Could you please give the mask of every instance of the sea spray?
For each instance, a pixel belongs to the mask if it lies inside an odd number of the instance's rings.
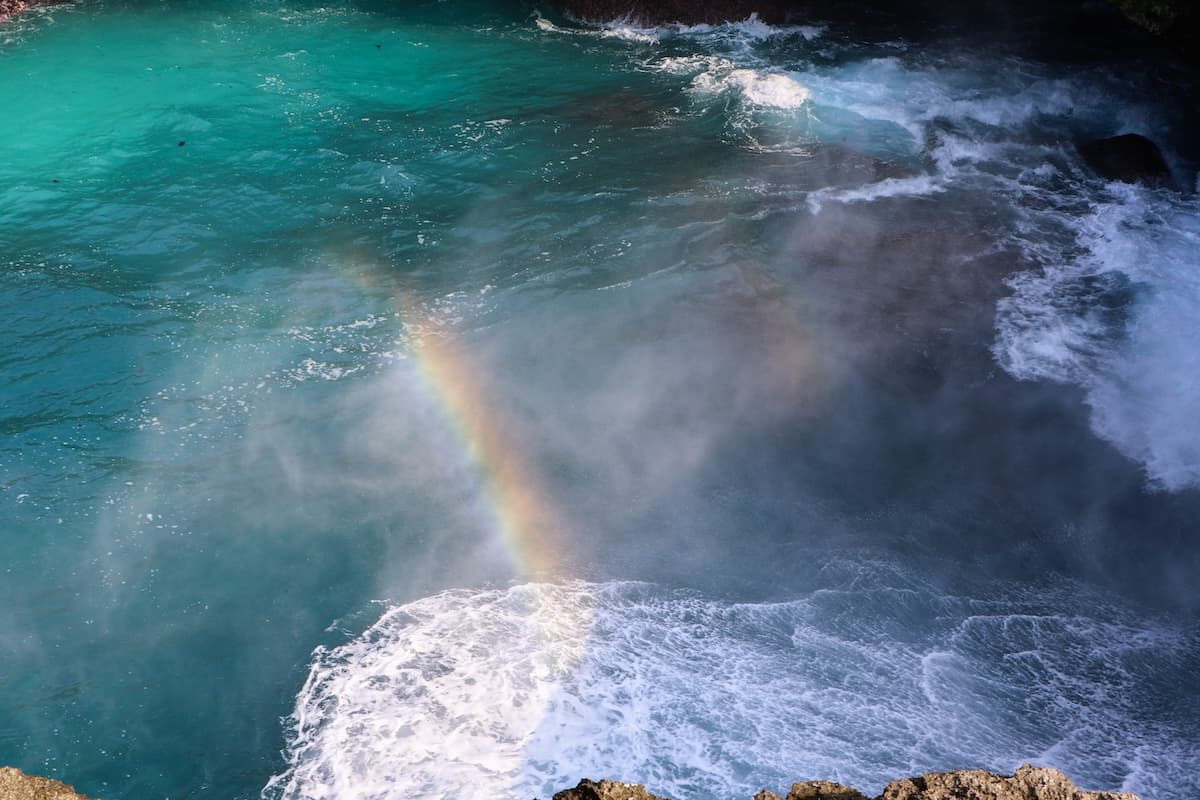
[[[451,592],[392,607],[364,635],[334,650],[319,650],[290,722],[289,769],[265,788],[264,798],[369,797],[391,792],[418,799],[468,794],[515,798],[548,794],[588,773],[647,783],[670,797],[740,797],[798,775],[823,775],[876,792],[891,774],[926,771],[930,764],[969,761],[1005,770],[1027,758],[1056,764],[1090,785],[1120,785],[1149,797],[1190,783],[1200,763],[1175,743],[1173,730],[1127,723],[1126,708],[1134,697],[1174,678],[1154,673],[1147,660],[1174,662],[1196,644],[1183,630],[1127,615],[1097,599],[1089,614],[1061,614],[1054,597],[1077,590],[1063,585],[1031,601],[1005,593],[973,598],[939,595],[910,575],[902,587],[878,581],[888,572],[855,567],[862,589],[833,586],[803,598],[781,603],[732,603],[636,583],[522,585],[503,590]],[[1145,754],[1165,752],[1178,761],[1165,773],[1151,779],[1145,771]]]

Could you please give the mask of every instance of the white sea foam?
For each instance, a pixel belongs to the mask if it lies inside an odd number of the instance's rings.
[[[574,35],[616,39],[642,44],[653,44],[658,42],[661,36],[661,31],[650,28],[640,28],[626,20],[615,21],[601,26],[592,26],[576,28],[559,26],[539,15],[535,20],[535,25],[544,32],[566,35]]]
[[[655,43],[659,40],[654,34],[644,32],[632,26],[624,25],[601,28],[600,35],[605,38],[614,38],[632,42],[645,43]]]
[[[875,792],[887,778],[949,764],[977,764],[1005,770],[1036,754],[1092,785],[1121,784],[1150,794],[1165,781],[1193,782],[1200,769],[1194,734],[1170,730],[1134,710],[1150,668],[1190,645],[1182,634],[1139,623],[1092,602],[1085,617],[1015,603],[940,597],[918,586],[893,588],[872,581],[870,590],[826,590],[789,603],[733,604],[633,583],[518,586],[507,590],[454,591],[392,608],[366,633],[340,648],[318,651],[292,718],[288,770],[263,789],[266,799],[408,797],[540,797],[589,775],[641,781],[670,796],[713,798],[747,796],[763,786],[780,789],[799,777],[833,777]],[[1162,770],[1134,770],[1146,752],[1170,752],[1177,761]]]
[[[969,59],[933,67],[899,56],[804,70],[795,75],[811,92],[804,133],[818,139],[835,139],[850,131],[884,156],[908,146],[926,157],[935,175],[883,182],[862,188],[820,190],[807,197],[807,209],[816,213],[826,202],[863,202],[904,193],[925,194],[957,186],[994,195],[1003,214],[1016,213],[1009,230],[997,232],[1005,245],[1021,251],[1037,267],[1012,278],[1013,295],[1000,303],[994,352],[1001,365],[1017,378],[1071,382],[1085,387],[1094,431],[1145,467],[1151,485],[1171,490],[1200,486],[1200,383],[1200,352],[1186,333],[1200,328],[1200,203],[1176,193],[1115,184],[1104,186],[1089,176],[1061,130],[1056,141],[1042,129],[1058,120],[1086,121],[1097,126],[1118,123],[1145,129],[1147,113],[1130,104],[1119,104],[1117,120],[1102,80],[1054,77],[1038,65],[1015,62],[1006,79],[983,78]],[[903,129],[904,138],[888,132]]]
[[[784,33],[810,36],[802,31],[769,27],[752,18],[736,26],[669,26],[639,31],[652,37],[684,37],[695,52],[652,57],[642,66],[690,79],[689,93],[701,103],[725,102],[728,131],[748,148],[776,153],[798,152],[813,141],[836,142],[884,159],[923,158],[933,175],[885,179],[863,187],[821,189],[784,208],[817,213],[827,203],[864,203],[897,196],[917,196],[964,188],[974,197],[995,197],[994,233],[1001,246],[1022,252],[1033,268],[1011,279],[1013,294],[998,307],[994,353],[1001,366],[1019,379],[1072,382],[1085,388],[1094,431],[1145,467],[1151,485],[1171,490],[1200,486],[1200,384],[1200,354],[1185,333],[1200,328],[1200,294],[1193,277],[1200,272],[1196,227],[1198,204],[1178,195],[1118,186],[1103,187],[1088,176],[1070,142],[1074,129],[1154,130],[1153,112],[1128,102],[1113,104],[1107,87],[1127,93],[1117,77],[1073,72],[1015,59],[1000,68],[967,56],[915,58],[899,50],[894,55],[779,69],[755,43]]]
[[[628,16],[598,24],[583,23],[578,27],[559,26],[540,16],[534,17],[535,25],[544,32],[621,39],[642,44],[653,44],[668,38],[690,38],[711,43],[718,42],[741,48],[750,43],[763,41],[777,37],[799,36],[810,42],[825,34],[826,26],[821,24],[795,25],[770,25],[761,20],[754,12],[747,19],[715,25],[704,24],[688,25],[673,23],[649,26],[638,25]]]
[[[720,69],[703,72],[694,79],[691,86],[692,91],[704,95],[734,93],[750,105],[764,108],[785,109],[799,108],[810,96],[809,90],[789,74],[738,68],[729,70]]]
[[[668,57],[656,62],[654,68],[660,71],[680,75],[694,75],[705,72],[711,72],[732,71],[736,65],[730,60],[719,56],[702,54],[693,54],[695,55]]]
[[[938,177],[926,175],[918,175],[906,178],[889,178],[864,186],[845,189],[832,188],[813,191],[807,195],[806,202],[809,210],[814,214],[819,213],[823,205],[828,202],[851,203],[872,201],[877,199],[901,196],[922,196],[936,194],[945,191],[944,182]]]
[[[690,91],[699,96],[735,96],[748,106],[761,108],[792,109],[801,107],[811,96],[811,92],[794,73],[764,67],[759,59],[743,47],[712,47],[705,48],[716,51],[664,57],[647,62],[646,67],[652,70],[679,75],[693,75]],[[798,28],[779,29],[764,25],[755,17],[742,23],[718,27],[696,26],[676,30],[692,35],[720,32],[724,35],[734,35],[740,45],[785,32],[799,32]],[[811,29],[808,34],[818,35]]]
[[[815,133],[827,136],[842,134],[847,126],[884,128],[891,125],[906,132],[913,150],[926,148],[932,131],[947,139],[942,145],[985,146],[1007,141],[1022,141],[1023,126],[1047,116],[1074,117],[1100,117],[1107,113],[1108,103],[1103,93],[1068,80],[1043,78],[1027,72],[1026,65],[1013,65],[1011,80],[997,80],[994,75],[981,75],[977,64],[917,66],[897,55],[799,71],[797,76],[818,100],[817,114],[828,119]]]
[[[1013,296],[1000,305],[996,358],[1017,378],[1075,382],[1086,388],[1094,430],[1126,454],[1144,464],[1151,484],[1171,490],[1200,486],[1200,353],[1191,334],[1200,324],[1200,202],[1170,193],[1117,184],[1108,186],[1109,197],[1076,223],[1078,255],[1017,276],[1012,280]]]
[[[752,13],[747,19],[715,25],[702,24],[692,25],[684,25],[674,24],[656,27],[656,30],[662,30],[678,36],[705,37],[734,37],[754,41],[761,41],[777,37],[798,35],[809,41],[819,38],[827,30],[823,24],[797,25],[772,25],[765,22],[756,13]]]

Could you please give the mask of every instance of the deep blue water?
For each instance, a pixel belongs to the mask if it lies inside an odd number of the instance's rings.
[[[935,769],[1053,764],[1089,788],[1127,788],[1150,800],[1186,800],[1200,792],[1200,597],[1194,585],[1200,562],[1200,235],[1193,77],[1163,58],[1080,40],[1051,52],[1014,24],[1009,36],[858,17],[687,29],[588,27],[512,4],[221,2],[97,2],[38,10],[0,26],[0,761],[107,798],[544,797],[586,776],[634,779],[670,796],[724,800],[808,778],[836,778],[876,793],[889,778]],[[1181,189],[1105,184],[1084,167],[1072,142],[1132,130],[1156,134]]]

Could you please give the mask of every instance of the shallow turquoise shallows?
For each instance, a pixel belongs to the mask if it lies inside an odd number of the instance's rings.
[[[1089,788],[1130,789],[1154,800],[1187,800],[1200,794],[1200,538],[1200,223],[1193,79],[1167,58],[1080,39],[1035,49],[1020,18],[969,30],[873,16],[687,28],[584,25],[518,2],[96,2],[39,9],[0,24],[0,758],[108,800],[155,798],[543,798],[585,776],[635,780],[680,800],[730,800],[806,778],[836,778],[876,794],[889,778],[935,769],[1052,764]],[[1083,164],[1073,142],[1130,131],[1152,134],[1168,156],[1174,189],[1106,183]]]

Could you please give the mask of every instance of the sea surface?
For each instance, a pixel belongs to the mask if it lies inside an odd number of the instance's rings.
[[[876,794],[889,779],[936,769],[1056,765],[1086,787],[1131,790],[1150,800],[1200,797],[1200,152],[1195,73],[1133,43],[986,5],[937,21],[847,12],[770,28],[756,19],[719,27],[588,26],[521,2],[94,1],[35,10],[0,25],[0,762],[60,778],[105,800],[544,798],[586,776],[635,780],[681,800],[731,800],[803,779],[837,779]],[[1151,134],[1165,150],[1174,188],[1105,183],[1080,161],[1075,141],[1133,131]]]

